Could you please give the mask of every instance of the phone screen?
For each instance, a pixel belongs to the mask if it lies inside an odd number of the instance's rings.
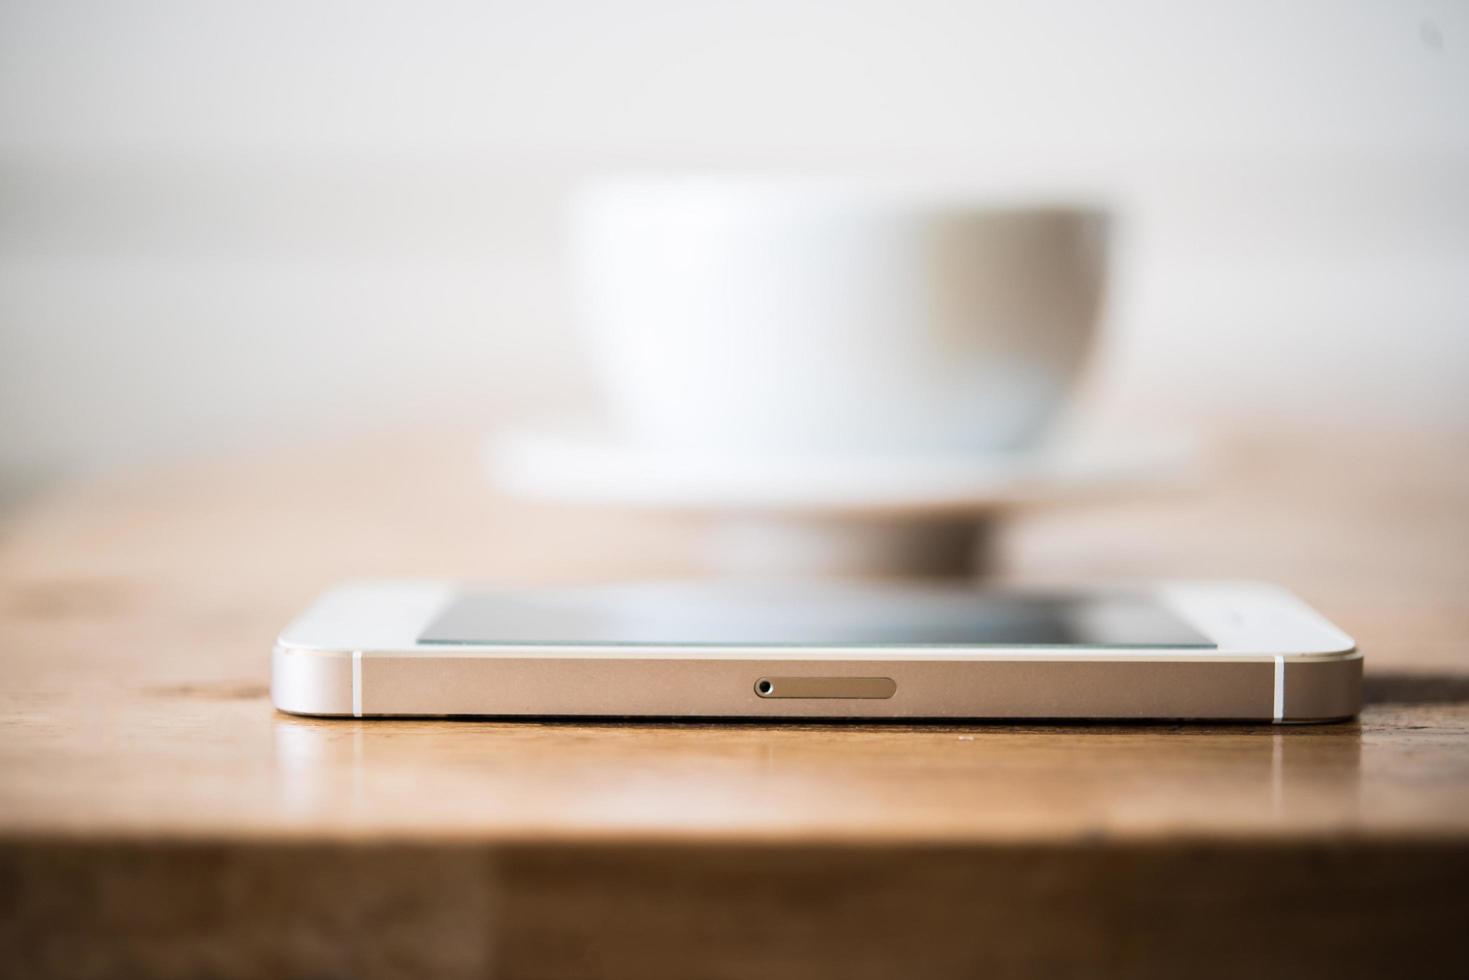
[[[1145,593],[1052,593],[985,591],[964,588],[831,586],[637,585],[515,592],[466,591],[454,598],[421,635],[420,643],[465,645],[692,646],[820,646],[863,647],[914,646],[1019,646],[1109,648],[1212,648],[1216,645],[1154,597]]]

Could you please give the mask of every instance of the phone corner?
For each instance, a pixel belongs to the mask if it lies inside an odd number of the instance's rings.
[[[291,715],[314,716],[354,715],[357,688],[354,658],[350,652],[309,649],[278,641],[272,649],[270,693],[273,706],[278,710]]]
[[[1363,687],[1363,658],[1354,646],[1333,656],[1311,659],[1281,659],[1277,679],[1275,723],[1302,724],[1349,721],[1359,715],[1364,704]]]

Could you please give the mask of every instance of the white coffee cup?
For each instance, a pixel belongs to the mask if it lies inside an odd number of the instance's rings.
[[[1092,344],[1105,275],[1105,216],[1092,207],[997,205],[955,193],[867,183],[685,177],[606,180],[590,185],[574,200],[571,231],[577,297],[595,363],[620,433],[640,444],[661,449],[744,453],[905,453],[1012,450],[1030,445],[1065,403]]]

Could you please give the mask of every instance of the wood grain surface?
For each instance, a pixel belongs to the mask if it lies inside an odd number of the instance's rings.
[[[10,513],[0,530],[0,959],[15,976],[1052,976],[1373,975],[1409,965],[1417,975],[1456,974],[1469,895],[1469,452],[1453,437],[1263,435],[1222,441],[1206,477],[1164,493],[1026,512],[1006,526],[997,543],[1004,578],[1033,582],[1253,576],[1286,583],[1356,637],[1366,656],[1368,705],[1359,722],[1334,726],[568,723],[313,721],[274,713],[266,695],[273,634],[319,590],[344,577],[423,576],[519,583],[684,575],[695,571],[699,520],[558,509],[495,498],[477,478],[471,438],[414,434],[160,468],[61,488]]]

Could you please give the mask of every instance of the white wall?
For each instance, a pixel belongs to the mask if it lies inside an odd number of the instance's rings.
[[[557,277],[555,220],[560,192],[579,175],[609,169],[708,169],[944,175],[1001,191],[1105,195],[1123,211],[1118,270],[1102,383],[1112,399],[1190,417],[1232,412],[1289,420],[1469,427],[1469,5],[1462,2],[1161,3],[699,2],[383,3],[0,2],[0,482],[195,450],[430,420],[480,421],[583,403],[588,398]]]

